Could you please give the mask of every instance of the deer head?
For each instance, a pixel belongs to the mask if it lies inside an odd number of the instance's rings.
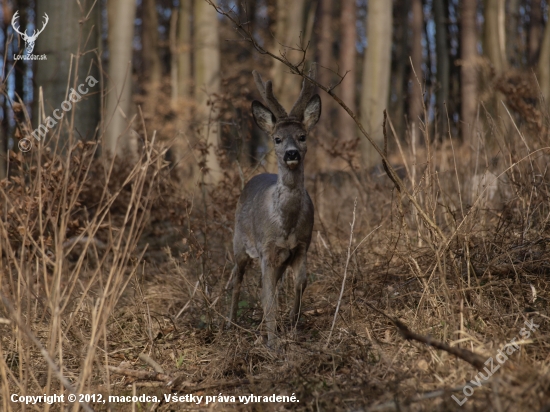
[[[264,83],[261,77],[257,72],[253,71],[255,81],[263,100],[267,107],[257,101],[252,102],[252,112],[255,120],[259,127],[271,136],[273,141],[280,171],[283,172],[285,167],[294,171],[302,162],[307,150],[306,141],[308,132],[318,122],[321,111],[321,101],[319,95],[313,94],[315,85],[304,78],[300,94],[289,114],[285,110],[273,95],[272,82],[268,81]],[[314,79],[316,66],[313,64],[308,77]]]
[[[21,32],[17,26],[16,27],[18,17],[18,10],[13,16],[11,23],[14,31],[18,33],[25,42],[25,47],[27,54],[31,54],[34,50],[35,42],[38,36],[45,28],[49,20],[48,14],[44,13],[44,20],[42,28],[39,30],[34,30],[32,36],[28,36],[25,32]]]

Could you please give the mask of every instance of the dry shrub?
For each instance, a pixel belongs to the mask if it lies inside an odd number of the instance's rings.
[[[392,164],[401,163],[402,192],[382,173],[357,170],[307,176],[317,210],[315,231],[308,256],[309,276],[303,303],[303,316],[295,329],[286,320],[293,296],[292,272],[285,275],[279,289],[281,350],[267,350],[263,333],[259,268],[254,264],[245,277],[236,328],[228,332],[223,326],[230,302],[226,288],[233,262],[231,241],[235,206],[244,182],[262,169],[248,164],[226,147],[220,154],[227,169],[217,186],[200,185],[182,197],[166,167],[164,151],[145,141],[141,158],[136,165],[94,159],[95,146],[79,143],[64,157],[40,148],[31,153],[37,160],[16,156],[18,172],[2,183],[0,294],[13,305],[0,308],[0,373],[3,410],[19,409],[7,401],[11,393],[50,394],[71,391],[60,384],[62,376],[79,392],[110,394],[146,394],[245,395],[296,394],[299,404],[212,404],[212,410],[458,410],[451,394],[463,399],[463,388],[479,373],[473,366],[445,352],[401,337],[389,317],[400,320],[416,332],[487,357],[518,336],[527,319],[540,325],[498,371],[472,395],[460,410],[542,410],[550,398],[548,334],[550,197],[547,165],[550,158],[548,136],[535,135],[528,123],[503,132],[502,121],[485,113],[485,120],[477,127],[476,140],[462,144],[445,139],[414,146],[402,141],[403,153],[392,155]],[[111,404],[112,410],[173,410],[190,406],[185,404],[137,405]],[[224,134],[245,143],[248,128],[233,121]],[[152,378],[153,365],[144,354],[156,361],[173,381],[167,388],[165,380]],[[222,120],[228,121],[246,106],[223,103]],[[186,158],[201,163],[206,147],[199,143]],[[58,368],[52,367],[29,336],[34,336]],[[351,242],[350,233],[355,197],[358,204]],[[128,371],[149,372],[148,379],[131,376]],[[511,105],[512,121],[523,113]],[[110,405],[97,403],[96,410],[106,410]],[[120,367],[127,372],[113,373],[111,367]]]

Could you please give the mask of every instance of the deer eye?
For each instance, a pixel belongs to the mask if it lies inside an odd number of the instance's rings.
[[[281,139],[279,138],[275,138],[274,140],[275,144],[280,144],[281,143]]]
[[[301,142],[305,142],[306,140],[306,135],[300,135],[299,137],[299,141]]]

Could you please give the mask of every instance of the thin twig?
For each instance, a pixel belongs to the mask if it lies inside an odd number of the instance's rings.
[[[347,274],[348,267],[352,252],[351,251],[352,244],[353,240],[353,234],[356,217],[357,198],[356,196],[354,203],[353,215],[351,225],[349,242],[347,252],[347,256],[342,284],[340,293],[332,324],[331,328],[325,347],[326,348],[328,347],[333,331],[335,325],[344,291]]]
[[[165,373],[163,368],[154,360],[148,355],[144,353],[140,353],[138,357],[144,362],[151,366],[156,372],[160,374],[164,374]]]
[[[414,206],[420,217],[424,222],[442,242],[445,248],[449,246],[449,241],[439,226],[433,221],[411,193],[407,190],[405,185],[394,169],[381,149],[366,131],[358,116],[335,94],[333,88],[325,86],[321,84],[306,73],[303,67],[291,63],[283,54],[279,56],[267,50],[261,45],[256,40],[250,31],[235,17],[229,12],[224,10],[211,0],[206,0],[219,14],[224,16],[232,22],[240,35],[247,41],[251,43],[256,50],[261,54],[267,55],[276,60],[282,63],[289,68],[291,73],[299,75],[330,95],[348,114],[355,122],[361,133],[369,142],[378,153],[381,158],[386,164],[385,170],[397,189],[405,195]]]

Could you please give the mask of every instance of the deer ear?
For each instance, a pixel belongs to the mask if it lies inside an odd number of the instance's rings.
[[[276,123],[276,118],[274,114],[266,107],[258,101],[254,100],[252,103],[252,111],[254,119],[256,123],[261,129],[271,135]]]
[[[311,97],[304,110],[303,119],[303,123],[305,127],[308,131],[317,123],[320,117],[321,113],[321,100],[319,95],[315,93],[315,95]]]

